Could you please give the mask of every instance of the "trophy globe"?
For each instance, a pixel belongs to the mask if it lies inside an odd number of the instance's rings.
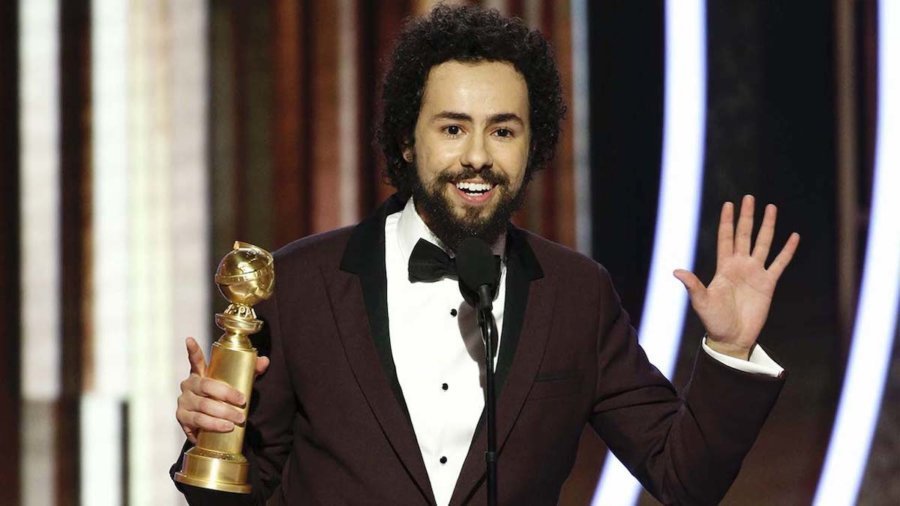
[[[216,271],[215,280],[220,292],[230,303],[225,312],[216,315],[216,322],[219,327],[227,332],[234,330],[246,334],[257,333],[263,324],[257,318],[252,306],[270,297],[274,287],[274,263],[272,255],[267,251],[253,245],[236,241],[233,250],[224,256]]]

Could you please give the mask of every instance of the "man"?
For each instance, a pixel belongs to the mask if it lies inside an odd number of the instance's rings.
[[[588,422],[651,493],[665,503],[702,504],[718,502],[729,487],[783,384],[781,370],[756,344],[778,278],[790,260],[799,240],[795,233],[766,270],[776,211],[769,205],[752,251],[753,198],[745,196],[735,232],[732,204],[723,205],[719,234],[717,273],[708,288],[688,271],[676,271],[708,332],[689,387],[679,398],[670,383],[646,360],[605,270],[589,259],[508,224],[533,173],[551,158],[564,112],[558,74],[546,41],[519,21],[501,18],[496,12],[440,6],[425,19],[412,22],[401,35],[384,86],[384,117],[378,136],[387,160],[387,176],[399,192],[360,225],[303,239],[276,252],[276,296],[256,309],[267,325],[257,342],[263,352],[249,416],[245,454],[251,462],[252,495],[223,494],[180,485],[191,503],[263,504],[271,494],[277,504],[458,504],[485,502],[482,349],[472,311],[462,298],[452,273],[429,277],[418,268],[430,257],[452,254],[463,237],[481,237],[502,257],[500,287],[493,306],[500,337],[497,365],[498,404],[499,494],[500,504],[554,504],[573,464],[580,433]],[[236,407],[247,401],[226,385],[204,378],[205,361],[195,341],[188,339],[191,374],[183,383],[176,416],[191,444],[198,430],[227,431],[244,421]]]

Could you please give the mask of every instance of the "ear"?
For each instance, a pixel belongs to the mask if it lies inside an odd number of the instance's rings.
[[[411,146],[407,143],[405,143],[402,149],[402,154],[403,158],[407,163],[411,163],[413,160],[413,151]]]

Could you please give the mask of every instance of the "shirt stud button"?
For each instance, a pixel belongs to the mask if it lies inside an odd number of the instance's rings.
[[[443,389],[441,390],[447,391],[449,389],[449,385],[447,383],[443,383],[441,387]]]
[[[458,313],[457,309],[454,308],[450,310],[450,314],[452,317],[456,317]]]
[[[447,460],[447,458],[446,456],[442,456],[440,459],[440,463],[442,464],[446,464]]]

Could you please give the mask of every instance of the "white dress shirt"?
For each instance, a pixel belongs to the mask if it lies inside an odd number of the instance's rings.
[[[484,406],[483,379],[484,347],[473,309],[465,303],[455,279],[446,278],[433,282],[411,283],[408,278],[408,260],[418,239],[424,239],[443,248],[442,244],[421,220],[411,198],[402,211],[389,215],[385,223],[385,254],[389,327],[392,354],[398,378],[437,504],[448,504]],[[703,349],[713,357],[729,366],[748,372],[778,376],[783,371],[758,345],[747,362],[715,352],[703,340]],[[502,333],[505,297],[506,261],[501,264],[501,279],[493,306],[493,313],[497,323],[498,341]],[[505,236],[493,246],[494,253],[503,255],[505,247]]]

